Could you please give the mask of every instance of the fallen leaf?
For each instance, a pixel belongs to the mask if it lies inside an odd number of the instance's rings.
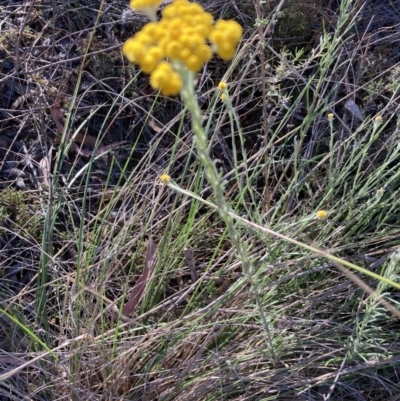
[[[194,284],[198,279],[198,277],[196,269],[196,262],[194,256],[193,250],[189,248],[185,248],[184,251],[183,251],[189,268],[192,281]]]
[[[362,112],[360,108],[352,99],[348,99],[345,103],[344,107],[352,114],[352,116],[356,118],[361,121],[364,121],[364,117]]]
[[[158,132],[162,131],[163,127],[161,127],[157,124],[153,118],[150,118],[148,124],[149,122],[149,126],[157,133],[160,133]]]
[[[49,158],[46,154],[40,161],[38,167],[39,172],[38,177],[39,180],[43,188],[47,190],[50,186],[50,163]]]
[[[131,291],[130,298],[129,300],[122,310],[122,315],[129,316],[131,312],[135,309],[143,295],[146,288],[154,271],[156,263],[156,248],[153,240],[151,236],[149,235],[147,247],[146,251],[145,264],[143,271]]]

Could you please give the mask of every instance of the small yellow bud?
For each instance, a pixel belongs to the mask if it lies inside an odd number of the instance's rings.
[[[377,196],[380,196],[378,197],[382,196],[382,193],[383,195],[384,189],[383,188],[379,188],[376,192]]]
[[[327,212],[324,210],[320,210],[316,212],[316,215],[317,219],[322,220],[326,219],[327,215]]]
[[[223,102],[225,102],[227,99],[227,97],[225,93],[221,94],[221,97],[220,97]]]
[[[382,120],[382,116],[378,115],[375,119],[376,124],[377,123],[381,123],[383,119]]]
[[[332,121],[334,116],[333,113],[329,113],[327,116],[328,120],[331,121]]]
[[[221,81],[218,85],[218,88],[222,91],[227,89],[227,84],[225,82]]]
[[[167,174],[162,174],[160,178],[161,182],[165,185],[167,185],[170,181],[170,176]]]

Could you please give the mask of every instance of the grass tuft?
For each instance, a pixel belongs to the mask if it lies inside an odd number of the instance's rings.
[[[0,275],[0,394],[3,400],[341,400],[394,400],[400,392],[399,297],[399,129],[400,75],[398,53],[400,15],[391,2],[357,4],[348,0],[334,1],[207,2],[202,5],[217,18],[236,18],[246,32],[232,63],[212,59],[196,77],[196,94],[209,151],[224,189],[224,200],[241,248],[249,263],[246,271],[216,206],[219,200],[206,179],[194,145],[191,116],[180,99],[161,96],[149,87],[148,77],[122,57],[121,44],[146,24],[146,17],[129,9],[127,2],[85,1],[4,3],[0,7],[1,34],[0,43]]]

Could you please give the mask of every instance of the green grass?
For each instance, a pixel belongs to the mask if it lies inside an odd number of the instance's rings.
[[[214,60],[197,79],[197,94],[202,111],[211,154],[225,184],[224,194],[243,250],[250,262],[246,271],[218,211],[217,203],[197,156],[189,114],[179,99],[165,99],[152,91],[143,75],[114,49],[146,21],[137,15],[127,24],[120,22],[125,2],[117,4],[74,2],[58,7],[37,6],[24,20],[26,34],[17,36],[6,18],[15,14],[10,4],[0,9],[7,35],[21,42],[20,62],[32,71],[43,66],[38,62],[62,51],[56,46],[72,34],[86,32],[76,49],[58,64],[72,74],[42,68],[40,80],[33,72],[19,82],[37,89],[7,121],[7,129],[20,129],[19,137],[30,150],[38,143],[52,163],[49,189],[25,178],[26,189],[16,189],[15,178],[1,181],[0,203],[3,276],[0,285],[0,362],[5,364],[0,376],[0,393],[9,399],[56,400],[390,400],[400,392],[398,381],[400,366],[399,321],[391,308],[398,309],[399,261],[400,186],[398,133],[399,67],[389,59],[379,67],[373,60],[375,52],[386,52],[384,40],[377,47],[354,29],[360,10],[343,0],[327,26],[322,24],[313,50],[283,37],[293,4],[271,4],[267,16],[263,5],[237,1],[246,33],[234,60],[228,64]],[[122,141],[128,141],[102,155],[86,158],[51,139],[58,136],[50,111],[58,89],[66,94],[63,104],[64,139],[81,134],[96,137],[98,147]],[[156,245],[157,263],[140,302],[128,318],[121,311],[144,267],[149,235]],[[53,37],[57,40],[40,57],[25,50],[34,39]],[[221,79],[228,83],[230,102],[221,103],[217,86]],[[225,16],[238,14],[232,5],[222,9],[209,3],[208,11]],[[290,31],[311,32],[310,13]],[[345,104],[351,99],[363,112],[362,122]],[[0,49],[14,59],[13,46],[3,38]],[[159,180],[162,173],[169,173],[174,183],[165,187]],[[13,97],[5,110],[24,92],[8,88]],[[184,250],[192,250],[196,267],[185,257]],[[316,211],[327,210],[327,220],[317,220]],[[321,4],[304,1],[304,12]],[[35,158],[28,176],[38,167],[42,158]],[[30,131],[21,124],[24,118],[32,124]],[[17,361],[5,362],[10,355]]]

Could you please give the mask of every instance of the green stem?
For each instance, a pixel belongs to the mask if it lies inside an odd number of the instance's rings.
[[[180,74],[183,80],[183,87],[181,95],[183,101],[190,113],[192,118],[192,127],[195,137],[195,142],[199,159],[203,166],[207,178],[213,190],[215,196],[219,214],[225,223],[234,248],[242,264],[242,267],[251,287],[251,291],[255,298],[265,329],[272,359],[277,363],[278,359],[274,349],[272,337],[266,315],[264,311],[263,304],[252,275],[251,263],[241,242],[240,234],[235,228],[233,219],[231,216],[229,208],[224,196],[223,184],[220,180],[218,172],[215,165],[208,152],[208,141],[207,136],[203,129],[201,111],[197,102],[194,84],[194,78],[193,73],[181,70]]]

